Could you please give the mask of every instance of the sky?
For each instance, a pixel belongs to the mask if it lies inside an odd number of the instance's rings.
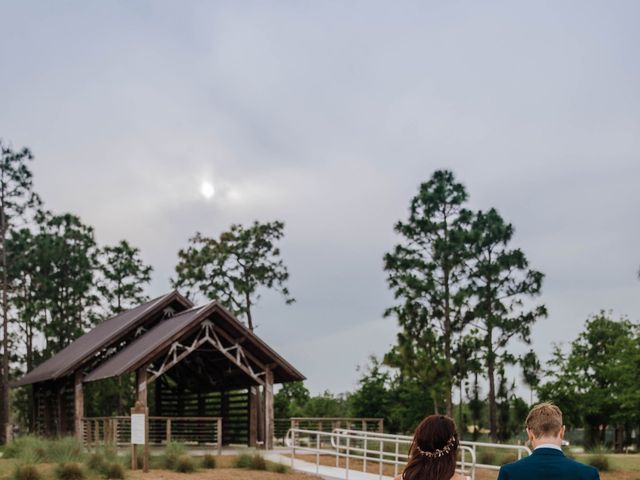
[[[215,236],[233,224],[280,219],[286,223],[282,254],[291,274],[289,287],[297,303],[287,307],[278,295],[265,293],[256,311],[257,333],[307,376],[311,392],[353,390],[370,354],[382,356],[394,342],[398,326],[382,312],[394,302],[386,286],[381,256],[395,245],[394,222],[406,218],[410,199],[436,169],[447,168],[468,188],[471,209],[496,208],[515,228],[514,247],[522,247],[534,268],[546,273],[541,299],[551,312],[533,328],[533,348],[546,360],[554,343],[570,342],[582,328],[586,318],[604,308],[638,321],[640,314],[640,215],[640,64],[637,60],[639,1],[429,1],[419,2],[333,1],[311,2],[289,1],[168,2],[158,1],[0,1],[0,138],[17,148],[28,145],[34,153],[35,186],[51,211],[76,213],[95,228],[98,242],[104,246],[125,238],[141,249],[144,260],[155,268],[150,295],[166,293],[179,250],[196,231]],[[216,191],[208,200],[200,193],[204,181]]]

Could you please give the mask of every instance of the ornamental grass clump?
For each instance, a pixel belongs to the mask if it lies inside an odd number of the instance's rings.
[[[109,480],[123,480],[125,477],[125,470],[122,464],[118,463],[108,463],[105,467],[102,473]]]
[[[79,463],[73,462],[68,462],[59,464],[54,471],[55,477],[59,480],[85,480],[85,473],[83,467]]]
[[[601,472],[605,472],[610,470],[610,466],[609,459],[605,454],[599,453],[588,457],[588,464],[596,468]]]
[[[195,471],[195,463],[192,457],[188,455],[184,454],[179,456],[176,460],[174,468],[175,471],[181,473],[191,473]]]
[[[34,436],[29,435],[17,438],[8,444],[6,446],[3,453],[3,458],[9,458],[18,460],[27,463],[41,463],[47,460],[47,440]]]
[[[27,463],[17,465],[11,478],[13,480],[41,480],[42,476],[36,467],[32,464],[25,464]]]
[[[47,459],[49,462],[62,463],[83,462],[85,459],[84,448],[80,441],[74,437],[64,437],[62,438],[50,441],[47,450]]]
[[[180,443],[176,442],[169,442],[166,446],[164,452],[164,456],[163,463],[165,468],[169,470],[175,470],[178,458],[186,454],[186,449],[184,445]]]
[[[201,463],[203,468],[208,469],[212,469],[216,468],[217,463],[216,460],[215,456],[214,456],[210,454],[205,454],[202,459]]]
[[[267,464],[265,460],[261,455],[257,453],[253,454],[249,453],[242,453],[236,457],[233,463],[234,468],[238,468],[254,470],[267,470]]]
[[[289,471],[289,467],[283,464],[277,463],[271,463],[271,461],[268,465],[268,470],[275,473],[283,474],[287,474]]]

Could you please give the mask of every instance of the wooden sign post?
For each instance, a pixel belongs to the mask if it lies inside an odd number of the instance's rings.
[[[143,445],[143,471],[148,473],[149,467],[149,445],[148,438],[149,434],[148,429],[149,424],[148,419],[148,408],[141,401],[136,401],[135,407],[131,408],[131,434],[132,460],[131,469],[135,471],[138,467],[137,462],[137,455],[139,446]]]

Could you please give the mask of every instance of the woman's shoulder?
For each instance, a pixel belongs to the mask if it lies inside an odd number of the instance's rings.
[[[454,476],[450,479],[453,480],[465,480],[468,478],[463,475],[459,474],[454,474]]]

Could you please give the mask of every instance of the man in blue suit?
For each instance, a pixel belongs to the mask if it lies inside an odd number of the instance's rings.
[[[526,419],[526,429],[533,451],[531,455],[516,462],[504,465],[500,469],[498,480],[600,480],[598,470],[593,467],[576,462],[564,456],[561,446],[565,431],[562,419],[562,411],[556,406],[549,403],[542,403],[533,407]]]

